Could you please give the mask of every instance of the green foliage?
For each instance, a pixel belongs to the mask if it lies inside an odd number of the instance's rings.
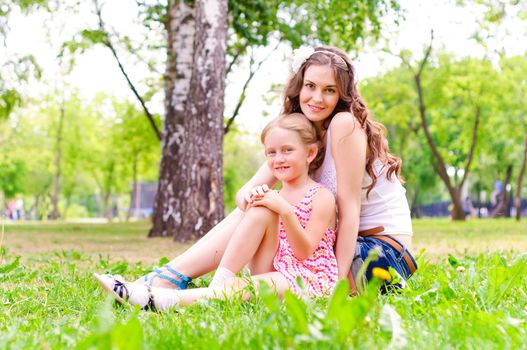
[[[527,258],[515,251],[469,255],[465,254],[442,258],[432,263],[423,254],[418,258],[420,268],[410,280],[406,289],[386,295],[379,295],[374,283],[359,297],[348,297],[348,283],[340,282],[330,299],[305,299],[288,292],[282,302],[267,286],[262,286],[257,296],[244,304],[240,299],[202,301],[191,307],[158,314],[141,311],[136,308],[116,305],[92,278],[92,271],[119,273],[130,279],[142,275],[146,270],[143,266],[125,261],[110,261],[107,257],[94,258],[84,252],[67,250],[17,257],[5,252],[1,253],[0,272],[0,347],[24,349],[42,348],[76,348],[80,349],[205,348],[209,349],[232,348],[406,348],[411,349],[464,348],[483,348],[487,349],[522,348],[527,334],[527,325],[524,320],[527,288]],[[108,235],[129,239],[134,226],[96,225],[45,225],[45,231],[63,231],[64,235],[90,235],[96,238]],[[470,223],[476,234],[474,242],[484,240],[487,234],[486,226],[496,226],[498,221]],[[443,226],[439,221],[416,223],[423,230]],[[29,226],[9,226],[9,230],[26,230]],[[467,226],[447,224],[451,230],[463,229]],[[44,228],[33,226],[37,235]],[[437,241],[426,239],[430,245]]]
[[[13,111],[23,103],[23,97],[20,92],[21,87],[32,78],[40,79],[41,73],[41,69],[33,55],[25,55],[27,56],[19,57],[15,56],[11,57],[4,62],[0,62],[0,123],[8,118]]]
[[[12,159],[9,155],[5,154],[0,158],[1,165],[0,170],[0,190],[2,190],[8,198],[14,197],[18,193],[22,192],[23,189],[22,184],[22,177],[19,175],[25,171],[25,164],[18,160]]]
[[[227,211],[233,210],[236,206],[235,201],[235,197],[237,192],[252,176],[265,161],[263,147],[259,142],[255,142],[255,136],[233,130],[227,134],[224,140],[223,160],[224,164],[223,178],[224,186],[224,197],[225,207]]]
[[[255,46],[267,46],[271,38],[290,43],[292,47],[298,47],[304,44],[309,44],[313,45],[326,44],[337,46],[347,51],[359,49],[360,41],[370,37],[377,38],[380,34],[380,20],[389,12],[399,13],[400,9],[397,1],[365,1],[361,0],[303,1],[292,0],[286,1],[260,1],[231,0],[228,5],[229,9],[230,23],[235,35],[230,38],[228,52],[233,57],[245,53],[248,47]]]
[[[104,95],[97,96],[93,101],[84,101],[74,92],[64,102],[60,96],[46,96],[15,112],[11,117],[12,123],[5,123],[5,140],[0,145],[0,188],[9,199],[20,193],[38,204],[36,211],[38,217],[46,217],[49,209],[49,203],[46,198],[52,189],[51,184],[56,170],[55,157],[60,147],[60,185],[62,201],[60,205],[62,215],[79,216],[93,215],[98,207],[107,207],[111,195],[128,195],[131,184],[135,181],[155,181],[157,176],[159,155],[159,142],[152,136],[150,127],[139,109],[129,101],[115,101]],[[56,142],[62,108],[64,112],[62,133],[60,145]],[[93,201],[93,197],[98,191],[100,204]],[[160,123],[158,115],[155,120]]]
[[[7,119],[10,114],[21,101],[21,97],[17,91],[13,89],[8,89],[6,90],[0,90],[0,120]]]
[[[428,126],[440,153],[447,165],[462,170],[467,163],[473,136],[472,132],[477,112],[480,119],[478,128],[476,149],[471,167],[473,183],[490,193],[494,179],[501,178],[508,164],[518,164],[523,151],[522,145],[527,126],[524,101],[527,97],[525,93],[526,56],[503,58],[498,68],[486,59],[460,58],[441,53],[434,57],[424,70],[422,79]],[[362,83],[361,90],[375,116],[387,127],[390,150],[403,159],[403,173],[411,200],[417,193],[420,203],[440,199],[432,194],[441,195],[431,152],[421,129],[417,96],[411,72],[402,65],[380,76],[369,79]],[[406,61],[411,61],[411,55],[401,52]],[[423,197],[423,192],[432,193]],[[461,180],[455,177],[454,182]]]

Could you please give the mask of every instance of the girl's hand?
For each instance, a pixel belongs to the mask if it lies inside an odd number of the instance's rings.
[[[268,189],[263,196],[255,196],[250,204],[251,207],[257,207],[261,206],[265,207],[279,215],[283,215],[287,213],[291,210],[291,206],[284,198],[279,195],[277,191]]]
[[[244,200],[250,205],[256,200],[263,198],[264,194],[270,191],[268,184],[262,184],[264,185],[253,187],[250,191],[246,192],[245,197],[244,195]]]

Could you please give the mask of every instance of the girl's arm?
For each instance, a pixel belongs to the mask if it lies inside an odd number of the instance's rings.
[[[286,233],[294,254],[299,260],[303,260],[312,256],[328,227],[334,227],[336,207],[333,195],[329,190],[322,188],[317,192],[312,201],[312,210],[311,217],[305,229],[301,225],[297,217],[294,213],[293,208],[288,202],[275,191],[269,191],[261,198],[253,202],[250,206],[263,206],[277,213],[282,219]]]
[[[250,180],[239,189],[236,195],[236,203],[237,207],[244,211],[246,210],[249,197],[250,199],[250,191],[257,186],[260,186],[266,184],[271,188],[273,187],[277,180],[275,179],[266,163],[264,163],[257,171]]]
[[[305,230],[301,225],[297,217],[294,213],[290,205],[288,210],[280,215],[282,219],[289,243],[290,243],[293,253],[300,261],[311,257],[318,246],[327,229],[335,227],[336,205],[333,194],[325,188],[320,188],[313,198],[312,203],[312,208],[311,217],[307,224]]]
[[[348,111],[336,114],[330,125],[331,151],[335,163],[337,178],[337,203],[339,215],[339,223],[336,247],[336,254],[339,278],[348,278],[349,273],[354,256],[358,232],[361,204],[361,192],[362,182],[365,170],[367,146],[367,136],[357,120]],[[354,287],[353,275],[349,283]]]

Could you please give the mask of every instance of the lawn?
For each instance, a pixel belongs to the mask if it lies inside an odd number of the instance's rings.
[[[416,220],[414,224],[414,247],[420,268],[402,292],[380,296],[372,287],[357,298],[348,298],[344,283],[330,299],[304,300],[289,294],[282,303],[268,290],[262,290],[257,298],[243,304],[240,300],[203,302],[189,308],[157,314],[117,305],[101,291],[91,276],[93,271],[119,273],[129,278],[137,277],[187,247],[165,238],[147,239],[148,223],[112,224],[6,224],[0,256],[0,349],[121,348],[125,349],[248,348],[391,348],[428,349],[526,349],[527,328],[527,221],[517,223],[511,220],[476,220],[460,223],[452,223],[446,220]],[[207,276],[196,283],[207,284]]]

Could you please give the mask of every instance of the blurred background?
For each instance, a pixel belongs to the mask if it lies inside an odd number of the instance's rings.
[[[347,51],[356,65],[359,89],[376,118],[386,126],[391,152],[401,157],[408,199],[414,218],[442,216],[458,220],[506,216],[527,217],[527,187],[524,183],[527,151],[527,6],[523,1],[445,1],[247,1],[229,1],[225,15],[228,21],[224,96],[210,97],[224,100],[223,128],[216,128],[224,148],[217,169],[222,174],[223,197],[217,197],[219,216],[233,209],[236,190],[245,183],[264,160],[259,140],[259,132],[269,119],[279,115],[292,50],[300,46],[335,45]],[[154,204],[159,184],[163,145],[169,142],[168,105],[175,103],[167,93],[171,62],[180,68],[186,24],[184,13],[192,10],[192,2],[143,1],[3,0],[0,8],[0,208],[6,220],[59,220],[96,222],[142,220],[154,215]],[[192,143],[191,137],[180,142],[183,148]],[[186,162],[182,157],[168,161]]]

